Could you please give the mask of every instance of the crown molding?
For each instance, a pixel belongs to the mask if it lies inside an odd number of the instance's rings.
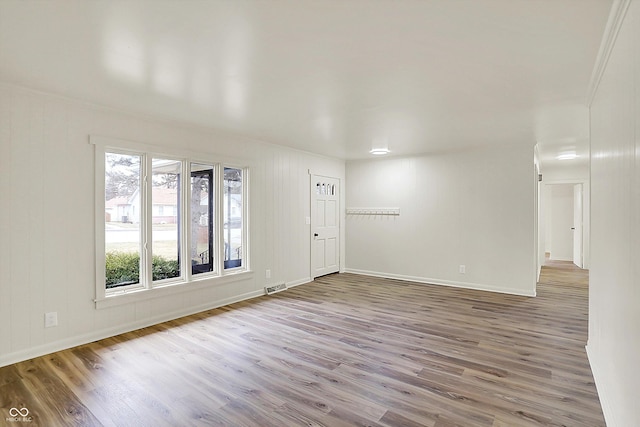
[[[605,29],[599,50],[592,73],[588,89],[586,102],[587,106],[591,106],[604,73],[612,51],[615,45],[616,40],[630,4],[632,0],[614,0]]]

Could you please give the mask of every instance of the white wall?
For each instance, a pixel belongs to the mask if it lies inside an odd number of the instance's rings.
[[[300,284],[310,278],[310,230],[304,219],[310,215],[310,170],[344,179],[344,162],[277,147],[208,130],[148,119],[6,85],[0,84],[0,366],[31,357],[244,298],[262,294],[266,269],[271,269],[270,283]],[[94,198],[94,146],[88,143],[90,134],[124,139],[164,147],[180,146],[187,150],[218,156],[232,157],[251,167],[250,228],[252,277],[223,285],[214,283],[191,292],[109,308],[95,309]],[[44,329],[44,312],[58,311],[59,327]]]
[[[640,289],[640,1],[632,0],[623,22],[601,81],[591,105],[591,249],[589,327],[588,353],[608,427],[640,426],[640,406],[637,401],[640,394]]]
[[[589,180],[589,167],[588,163],[572,164],[572,160],[567,160],[565,165],[560,166],[556,165],[551,166],[547,165],[543,165],[542,174],[543,172],[543,183],[574,183],[584,182]]]
[[[503,147],[410,158],[347,162],[347,208],[400,207],[400,215],[396,217],[349,215],[346,221],[347,270],[367,274],[528,295],[535,294],[536,269],[535,238],[535,189],[537,182],[534,166],[534,151],[532,147]],[[466,274],[458,273],[461,264],[466,266]]]

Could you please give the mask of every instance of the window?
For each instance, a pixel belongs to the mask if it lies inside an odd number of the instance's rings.
[[[214,234],[214,187],[213,183],[214,173],[214,166],[191,163],[190,169],[191,173],[190,203],[191,205],[191,225],[190,254],[192,273],[194,275],[215,271],[213,238]]]
[[[180,215],[171,215],[173,209],[165,209],[165,206],[177,207],[177,212],[180,212],[180,181],[182,162],[180,161],[157,158],[153,158],[152,163],[151,197],[153,207],[157,206],[158,210],[153,210],[151,221],[152,227],[152,281],[158,281],[175,278],[181,276],[180,259]]]
[[[105,172],[104,176],[105,188],[104,194],[105,202],[105,251],[106,265],[105,287],[108,289],[131,285],[140,284],[141,259],[140,200],[141,170],[141,156],[115,153],[105,153]]]
[[[243,228],[243,196],[242,169],[230,168],[224,167],[224,180],[223,184],[224,198],[223,216],[224,220],[224,249],[225,253],[224,264],[225,269],[237,268],[242,266]]]
[[[96,147],[96,180],[98,188],[96,199],[96,258],[96,302],[100,303],[113,296],[135,293],[139,296],[146,291],[158,291],[206,279],[222,280],[225,276],[241,277],[237,273],[248,272],[246,226],[246,168],[229,167],[219,163],[156,155],[145,146],[138,151],[130,151],[102,143],[103,139],[91,138]]]

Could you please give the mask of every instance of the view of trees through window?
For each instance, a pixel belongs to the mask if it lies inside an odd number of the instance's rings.
[[[225,252],[224,265],[225,269],[234,268],[242,266],[242,253],[243,229],[242,231],[243,200],[242,169],[230,168],[224,167],[224,180],[223,184],[224,198],[223,216],[224,222],[224,248]]]
[[[106,153],[105,158],[105,245],[106,267],[106,287],[109,288],[140,283],[141,234],[139,225],[141,212],[140,206],[141,156],[115,153]]]
[[[151,215],[152,233],[152,281],[180,277],[180,192],[181,161],[153,158],[152,163],[152,188],[151,197],[152,211]]]
[[[214,171],[213,166],[191,163],[191,228],[190,251],[191,258],[192,274],[199,274],[214,271],[215,267],[213,256],[214,256],[213,240],[214,232],[214,202],[213,181]]]
[[[143,286],[150,286],[149,279],[153,282],[184,277],[180,265],[191,266],[190,275],[215,272],[218,265],[226,270],[243,268],[243,204],[244,200],[243,169],[227,167],[222,168],[222,181],[216,179],[216,166],[155,157],[150,159],[143,154],[126,154],[114,152],[105,152],[105,281],[107,289],[139,284]],[[222,197],[220,211],[216,212],[216,181]],[[184,250],[188,255],[182,263],[181,245],[183,232],[187,235]],[[149,187],[143,187],[143,177],[148,173],[150,177]],[[187,191],[187,206],[182,206],[182,191]],[[220,232],[216,232],[216,220],[221,220],[223,228]],[[183,166],[189,178],[185,184],[182,178]],[[143,235],[149,238],[148,244],[144,244]],[[151,271],[142,267],[149,264]],[[189,219],[183,224],[183,216]],[[218,254],[221,259],[216,261]]]

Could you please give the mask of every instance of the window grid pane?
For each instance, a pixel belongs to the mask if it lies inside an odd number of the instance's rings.
[[[151,220],[152,224],[152,281],[181,277],[180,264],[180,189],[181,161],[153,158],[152,163],[152,188],[151,192],[152,214]],[[176,215],[172,215],[175,209]]]
[[[191,195],[190,200],[191,224],[190,254],[192,273],[193,275],[215,271],[213,238],[214,238],[215,221],[214,208],[214,189],[213,182],[214,170],[213,166],[191,163]]]
[[[242,169],[224,167],[224,174],[223,189],[224,193],[223,202],[224,240],[224,268],[228,269],[242,267],[243,217],[243,188],[242,177],[243,173]]]
[[[105,153],[105,278],[105,285],[106,289],[136,284],[140,284],[140,268],[141,246],[140,217],[141,213],[140,196],[141,156],[112,153]]]

